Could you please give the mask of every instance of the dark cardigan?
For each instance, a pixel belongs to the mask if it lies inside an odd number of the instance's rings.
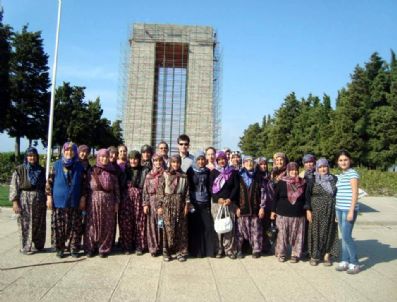
[[[293,217],[300,217],[305,215],[305,208],[304,210],[305,202],[305,192],[298,198],[294,204],[291,204],[288,199],[287,187],[287,183],[281,179],[275,186],[275,197],[272,206],[272,212],[277,212],[275,213],[282,216]]]
[[[241,176],[240,177],[240,193],[239,200],[240,216],[257,216],[259,212],[261,199],[261,183],[259,182],[257,177],[254,178],[251,184],[248,188]]]
[[[229,199],[238,206],[239,202],[239,178],[238,171],[232,171],[232,175],[230,177],[225,183],[221,190],[219,192],[215,193],[212,194],[213,200],[212,198],[213,203],[218,203],[218,199],[221,198],[225,199]],[[220,173],[218,170],[215,169],[211,171],[210,176],[210,185],[211,191],[214,182],[217,177]]]

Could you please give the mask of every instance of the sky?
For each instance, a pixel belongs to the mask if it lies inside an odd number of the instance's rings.
[[[211,26],[216,30],[223,56],[222,91],[222,147],[238,148],[239,139],[249,124],[262,121],[263,116],[274,113],[288,94],[294,91],[299,98],[306,97],[311,93],[320,97],[325,93],[331,96],[333,103],[339,90],[347,84],[356,65],[364,65],[375,51],[386,61],[390,61],[390,50],[397,52],[397,0],[314,0],[300,1],[286,0],[282,1],[254,0],[239,1],[227,0],[176,1],[172,0],[144,1],[118,0],[111,1],[91,0],[63,0],[60,38],[58,58],[57,86],[65,81],[77,86],[86,86],[86,100],[93,100],[99,96],[104,110],[104,116],[113,121],[120,116],[119,102],[122,84],[122,58],[127,46],[130,28],[133,23],[150,23]],[[54,0],[0,0],[4,8],[4,21],[18,31],[27,23],[30,31],[42,31],[45,50],[50,55],[49,66],[53,65],[58,1]],[[0,133],[0,151],[13,151],[15,141]],[[27,145],[25,140],[22,145],[22,151]]]

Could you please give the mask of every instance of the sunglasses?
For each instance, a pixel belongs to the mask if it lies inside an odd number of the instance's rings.
[[[179,143],[180,146],[188,146],[190,144],[186,143]]]

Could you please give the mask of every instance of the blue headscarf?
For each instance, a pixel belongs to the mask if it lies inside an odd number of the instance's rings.
[[[329,168],[329,164],[327,160],[325,158],[321,158],[317,160],[316,165],[316,172],[314,173],[315,177],[315,182],[319,184],[324,190],[332,196],[334,196],[336,192],[336,187],[332,186],[331,182],[333,181],[333,177],[329,172],[325,175],[321,175],[318,171],[321,166],[325,166]]]
[[[38,162],[39,158],[37,149],[33,147],[29,147],[26,151],[25,153],[24,164],[23,164],[26,169],[27,169],[28,173],[28,178],[31,185],[33,186],[37,185],[41,171],[40,167]],[[37,162],[33,164],[29,163],[26,157],[30,154],[34,154],[37,158]]]
[[[252,183],[254,176],[254,170],[249,171],[244,167],[243,167],[240,172],[240,175],[242,178],[247,187],[250,187]],[[246,161],[250,160],[253,161],[253,158],[250,156],[244,156],[243,159],[243,165]]]
[[[194,162],[192,167],[194,171],[198,173],[203,172],[207,169],[206,168],[205,166],[201,168],[200,169],[197,165],[197,161],[199,157],[203,157],[205,160],[205,155],[204,151],[200,150],[198,151],[197,151],[194,158]]]
[[[62,152],[62,158],[63,166],[67,168],[72,166],[77,160],[78,162],[78,149],[77,145],[72,142],[67,142],[63,145]],[[70,147],[74,153],[73,157],[69,159],[66,159],[64,155],[65,150],[69,149]]]

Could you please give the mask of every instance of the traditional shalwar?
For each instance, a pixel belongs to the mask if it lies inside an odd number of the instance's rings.
[[[115,221],[115,210],[116,204],[120,202],[119,185],[117,176],[111,168],[112,166],[109,164],[102,167],[98,165],[98,160],[97,165],[93,167],[89,175],[89,193],[87,213],[87,228],[85,234],[85,251],[88,253],[93,253],[98,252],[106,255],[110,253],[112,247]]]
[[[237,220],[237,229],[238,251],[242,253],[242,247],[244,240],[247,240],[251,246],[253,254],[258,254],[262,251],[263,233],[262,221],[258,216],[261,205],[261,191],[260,182],[254,178],[253,171],[247,171],[244,167],[240,173],[240,189],[239,202],[240,216]],[[262,208],[264,208],[263,204]]]
[[[212,195],[212,199],[211,212],[214,220],[217,215],[220,205],[217,201],[221,200],[225,200],[229,199],[232,203],[228,206],[231,218],[234,224],[236,220],[235,214],[239,198],[239,176],[237,171],[228,166],[221,167],[219,166],[210,172],[210,184]],[[224,253],[231,258],[235,258],[236,256],[237,248],[235,235],[236,231],[236,227],[233,227],[232,231],[224,234],[217,234],[215,244],[217,251],[217,257],[221,257]],[[219,159],[222,158],[226,161],[226,154],[222,151],[217,151],[216,158],[218,164]]]
[[[149,251],[152,255],[160,252],[163,246],[162,239],[162,228],[159,228],[158,223],[158,217],[157,210],[160,204],[158,192],[160,183],[164,183],[163,176],[164,168],[157,169],[153,168],[148,174],[145,181],[143,192],[143,205],[149,207],[149,212],[146,219],[147,225],[146,232],[147,230],[147,242]]]
[[[28,253],[33,251],[33,243],[36,250],[40,250],[44,248],[46,233],[46,208],[45,185],[45,171],[40,165],[32,166],[25,161],[25,164],[18,166],[14,172],[13,171],[10,187],[9,199],[14,202],[17,202],[21,210],[20,214],[18,216],[18,223],[21,243],[20,250],[21,252]],[[37,176],[33,179],[28,175],[31,169],[35,170],[34,172]]]
[[[188,256],[188,239],[187,218],[184,214],[185,205],[190,202],[189,195],[189,188],[186,174],[180,170],[178,171],[167,171],[163,173],[163,177],[161,180],[159,192],[159,207],[163,208],[164,232],[164,245],[163,252],[167,255],[176,254],[178,258]]]
[[[285,176],[279,180],[275,187],[275,197],[271,210],[277,214],[276,223],[278,229],[278,233],[275,254],[279,257],[285,258],[287,254],[288,245],[291,245],[291,257],[300,258],[302,254],[305,230],[305,220],[306,220],[304,207],[305,203],[305,181],[298,177]],[[289,170],[298,169],[297,163],[292,162],[287,165],[287,174],[289,174]]]
[[[77,253],[80,250],[81,232],[82,225],[81,212],[79,208],[80,198],[85,195],[85,187],[86,179],[83,167],[77,158],[77,146],[71,143],[66,143],[62,149],[71,148],[76,156],[70,159],[63,158],[55,162],[48,179],[46,187],[46,194],[52,196],[53,205],[51,226],[52,228],[52,239],[56,249],[62,256],[65,247],[73,253]]]

